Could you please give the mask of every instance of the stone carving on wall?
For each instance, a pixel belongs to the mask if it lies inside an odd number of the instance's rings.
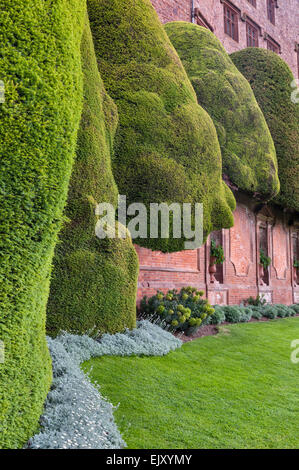
[[[250,269],[253,263],[253,236],[255,232],[255,222],[253,216],[246,207],[242,205],[239,205],[234,215],[234,226],[230,230],[230,260],[234,267],[236,276],[243,277],[247,277]]]
[[[260,290],[259,293],[260,296],[265,300],[267,304],[272,304],[272,292],[270,291],[266,291]]]
[[[209,301],[212,305],[227,305],[228,303],[228,294],[227,290],[212,290],[214,291],[209,291],[208,295]]]

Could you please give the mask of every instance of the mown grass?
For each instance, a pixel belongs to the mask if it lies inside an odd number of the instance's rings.
[[[164,357],[104,357],[92,360],[84,364],[84,370],[91,370],[90,377],[100,383],[102,393],[115,405],[120,404],[115,413],[116,421],[129,448],[214,448],[299,448],[298,426],[299,414],[298,374],[299,366],[291,362],[291,341],[299,337],[299,317],[281,320],[226,326],[220,330],[220,335],[202,338],[186,344],[180,349]]]

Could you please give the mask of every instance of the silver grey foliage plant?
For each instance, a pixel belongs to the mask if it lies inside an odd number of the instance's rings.
[[[51,390],[48,395],[41,421],[41,431],[29,440],[28,448],[37,449],[117,449],[127,447],[116,425],[113,414],[115,407],[101,395],[98,384],[92,384],[88,376],[80,368],[81,363],[95,357],[100,357],[104,355],[123,356],[141,355],[148,356],[163,356],[183,345],[180,340],[158,326],[147,321],[138,321],[136,329],[112,335],[104,334],[101,339],[97,341],[85,335],[81,336],[64,333],[54,339],[48,338],[48,344],[52,359],[53,369],[53,382]]]

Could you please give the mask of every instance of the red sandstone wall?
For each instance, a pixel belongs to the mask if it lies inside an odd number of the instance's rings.
[[[288,63],[296,77],[298,77],[298,59],[295,50],[295,43],[299,43],[299,0],[278,0],[278,4],[279,8],[275,9],[276,17],[276,22],[275,27],[267,18],[266,0],[257,0],[257,8],[253,7],[247,0],[232,0],[233,4],[240,9],[242,13],[245,13],[262,28],[262,36],[265,32],[280,44],[282,52],[281,57]],[[246,25],[244,21],[239,20],[239,42],[236,42],[224,33],[224,26],[223,5],[220,0],[194,0],[194,6],[200,9],[201,12],[209,23],[213,26],[215,34],[221,41],[228,52],[230,53],[247,47],[246,38]],[[191,21],[191,0],[151,0],[160,18],[163,23],[171,21]],[[267,48],[267,44],[263,37],[259,37],[259,47]]]
[[[206,283],[205,271],[206,267],[205,260],[205,247],[202,247],[198,250],[189,250],[181,252],[169,254],[164,254],[160,252],[153,252],[147,249],[135,246],[140,262],[140,270],[138,286],[138,301],[145,295],[150,296],[155,294],[158,289],[165,291],[176,288],[179,289],[185,286],[191,285],[200,289],[206,290]]]
[[[272,259],[273,261],[270,269],[271,283],[273,290],[273,303],[287,303],[289,304],[293,302],[293,293],[291,288],[292,282],[291,276],[292,270],[292,260],[290,254],[291,247],[290,244],[290,234],[288,229],[279,221],[273,228],[271,235],[272,253]]]

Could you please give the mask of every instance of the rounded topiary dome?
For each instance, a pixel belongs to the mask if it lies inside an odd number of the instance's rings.
[[[223,173],[237,187],[266,201],[279,192],[279,184],[277,172],[277,163],[274,145],[268,127],[248,82],[237,69],[222,45],[213,33],[205,28],[186,22],[173,22],[165,25],[165,29],[172,43],[177,51],[195,90],[199,104],[207,111],[212,118],[216,127],[222,152],[223,166]]]
[[[294,77],[288,65],[275,53],[264,49],[253,48],[249,48],[231,55],[232,60],[249,82],[252,88],[256,98],[264,114],[275,144],[277,154],[279,177],[281,185],[281,191],[274,201],[285,207],[299,211],[299,103],[292,99],[292,94],[294,91]]]
[[[216,131],[211,119],[205,111],[198,105],[194,91],[177,54],[170,42],[149,0],[88,0],[88,10],[99,68],[107,91],[117,104],[119,115],[119,124],[115,140],[115,153],[113,163],[113,171],[120,193],[127,195],[128,203],[143,202],[148,209],[150,203],[191,203],[204,202],[204,231],[206,235],[212,231],[225,227],[230,227],[233,223],[232,211],[235,207],[235,202],[231,192],[221,179],[222,164],[219,144]],[[165,251],[177,251],[184,248],[184,239],[159,239],[141,238],[135,241],[144,246]]]

